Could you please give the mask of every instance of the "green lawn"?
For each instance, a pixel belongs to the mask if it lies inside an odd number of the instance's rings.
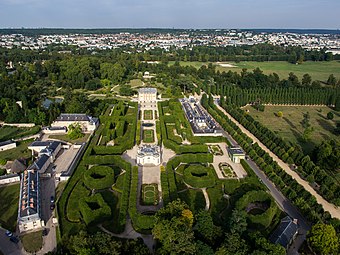
[[[79,143],[86,142],[88,138],[91,135],[88,133],[86,133],[83,137],[76,139],[73,140],[69,138],[67,134],[61,135],[50,135],[49,138],[54,139],[58,139],[66,142],[75,143]]]
[[[254,118],[268,128],[278,134],[284,139],[291,142],[300,144],[306,153],[309,153],[313,150],[314,146],[329,138],[334,139],[339,139],[333,132],[337,121],[340,121],[340,114],[336,113],[333,115],[335,116],[333,120],[329,120],[325,117],[331,109],[325,106],[265,106],[265,112],[260,112],[249,106],[245,107]],[[305,112],[309,112],[310,116],[310,123],[314,130],[311,136],[310,142],[306,143],[302,141],[302,137],[304,129],[301,123]],[[274,114],[281,110],[283,112],[283,116],[281,119]]]
[[[21,238],[22,243],[24,248],[27,252],[34,253],[40,250],[41,249],[43,244],[42,231],[39,231],[35,232],[23,235]]]
[[[0,141],[3,141],[11,139],[16,139],[22,137],[29,136],[37,133],[40,131],[40,127],[38,126],[37,126],[30,128],[22,128],[7,126],[2,126],[0,129]]]
[[[236,67],[223,67],[217,64],[217,70],[224,71],[230,71],[228,70],[239,72],[244,68],[248,69],[250,71],[258,67],[266,74],[270,74],[274,72],[278,74],[282,78],[287,78],[289,73],[292,72],[300,78],[300,80],[305,73],[309,73],[312,77],[313,80],[327,81],[329,74],[334,74],[338,78],[340,78],[340,61],[321,62],[317,62],[307,61],[300,65],[293,64],[283,61],[259,62],[254,62],[251,61],[247,62],[238,62],[240,63],[230,62],[230,64]],[[185,62],[181,61],[179,65],[187,66],[189,65],[198,68],[209,63],[203,62]],[[169,62],[170,65],[175,62]]]
[[[147,120],[152,120],[153,118],[153,111],[151,110],[144,110],[144,119]]]
[[[20,188],[20,184],[18,183],[16,184],[8,185],[0,187],[0,223],[3,227],[12,231],[15,231],[17,221],[18,211],[19,192]]]
[[[154,131],[150,129],[146,129],[148,130],[143,130],[143,141],[146,143],[153,143],[155,141],[154,138]]]
[[[31,155],[31,151],[27,148],[29,144],[34,140],[31,139],[29,140],[24,141],[20,142],[17,142],[17,147],[12,149],[0,152],[0,159],[10,160],[14,160],[22,157],[25,158],[29,158]]]
[[[158,189],[157,184],[143,184],[142,187],[142,203],[145,205],[157,205],[158,203]]]

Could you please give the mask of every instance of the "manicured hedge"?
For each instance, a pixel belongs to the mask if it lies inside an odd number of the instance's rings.
[[[131,185],[130,191],[129,206],[129,214],[131,218],[134,228],[137,232],[143,232],[150,231],[153,227],[155,223],[155,218],[153,215],[149,216],[150,215],[144,215],[140,214],[137,210],[137,206],[138,182],[138,166],[137,168],[136,166],[132,168]]]
[[[215,177],[212,171],[214,171],[215,170],[210,167],[206,167],[201,165],[189,165],[184,171],[184,180],[186,183],[194,188],[202,188],[211,187],[215,185]]]
[[[79,203],[79,207],[83,218],[86,225],[93,225],[104,220],[109,218],[111,215],[111,210],[109,206],[107,205],[102,196],[100,193],[96,193],[96,194],[90,197],[81,198]],[[91,208],[91,204],[95,205],[95,208]]]
[[[261,228],[262,227],[266,228],[269,227],[277,211],[277,207],[273,199],[267,192],[263,191],[257,191],[256,190],[248,192],[240,198],[236,204],[236,208],[240,210],[245,210],[245,209],[250,203],[259,202],[269,202],[269,207],[266,211],[261,214],[255,215],[248,214],[248,218],[250,222],[251,225]]]
[[[115,180],[114,175],[114,171],[111,167],[107,166],[94,166],[84,172],[84,184],[90,189],[95,189],[97,190],[110,188],[113,184]]]
[[[90,192],[84,185],[82,180],[79,180],[71,192],[69,197],[67,201],[66,210],[66,216],[69,221],[74,222],[80,222],[81,216],[79,210],[79,198],[87,197],[90,193]]]

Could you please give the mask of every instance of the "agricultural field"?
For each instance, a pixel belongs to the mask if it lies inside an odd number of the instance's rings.
[[[271,130],[279,135],[284,139],[295,144],[299,144],[306,153],[310,153],[316,145],[320,144],[324,140],[329,138],[334,139],[339,139],[333,132],[336,126],[336,122],[340,121],[340,113],[334,112],[334,120],[327,120],[327,113],[333,110],[325,106],[265,106],[264,112],[258,111],[250,106],[248,106],[243,109],[248,110],[252,117]],[[310,139],[307,143],[302,140],[304,129],[302,125],[303,115],[309,111],[310,116],[310,123],[314,130],[311,135]],[[281,117],[277,117],[276,115],[280,110],[284,115]]]
[[[235,62],[216,64],[218,63],[212,63],[216,65],[216,69],[220,71],[235,71],[240,73],[244,67],[249,71],[253,70],[258,67],[266,74],[277,73],[281,79],[287,78],[289,73],[292,72],[299,77],[301,81],[303,75],[307,73],[310,74],[313,80],[317,80],[325,82],[330,74],[334,74],[338,78],[340,78],[340,61],[321,62],[317,62],[307,61],[302,64],[298,65],[293,64],[283,61],[259,62],[254,62],[250,61],[248,62],[243,62],[235,63]],[[179,65],[186,66],[192,66],[198,69],[203,65],[210,64],[206,62],[185,62],[181,61]],[[230,66],[223,66],[223,64],[230,64]],[[168,63],[171,65],[174,63],[173,61]]]
[[[0,189],[0,225],[7,229],[12,230],[10,231],[15,231],[16,227],[18,212],[18,202],[19,198],[20,184],[13,184],[11,185],[1,186]]]
[[[153,143],[155,141],[154,136],[154,131],[150,129],[145,129],[147,130],[143,130],[143,141],[146,143]]]

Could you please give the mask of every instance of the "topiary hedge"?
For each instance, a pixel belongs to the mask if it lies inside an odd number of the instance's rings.
[[[96,193],[96,194],[90,197],[81,198],[80,202],[79,203],[79,207],[83,218],[86,225],[92,225],[103,221],[111,216],[111,210],[109,206],[107,205],[102,196],[100,193]]]
[[[114,175],[114,171],[111,167],[107,166],[94,166],[89,169],[85,171],[83,178],[84,178],[84,184],[90,189],[95,189],[97,190],[110,188],[113,184],[115,180]]]
[[[254,227],[262,228],[264,227],[265,228],[269,227],[277,211],[277,207],[272,197],[266,192],[261,190],[259,191],[254,190],[254,191],[247,192],[247,193],[240,198],[236,204],[236,208],[240,210],[245,210],[249,204],[257,202],[269,202],[269,208],[262,213],[256,215],[252,215],[248,213],[248,217],[250,224]]]
[[[195,188],[200,188],[211,187],[215,185],[215,176],[213,172],[215,170],[210,167],[206,167],[202,165],[189,165],[188,167],[184,169],[184,181],[189,185]]]

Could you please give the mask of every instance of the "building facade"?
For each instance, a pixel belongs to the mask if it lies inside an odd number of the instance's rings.
[[[3,151],[11,149],[16,148],[16,142],[9,140],[8,141],[0,142],[0,151]]]
[[[137,160],[137,164],[142,165],[159,165],[161,160],[160,148],[156,145],[144,145],[138,148],[137,157],[136,162]]]
[[[138,99],[139,103],[156,103],[157,101],[157,89],[155,88],[140,88],[138,92]]]
[[[59,127],[64,127],[68,128],[70,125],[74,125],[79,124],[83,132],[88,133],[95,131],[99,124],[99,120],[96,118],[94,118],[85,114],[70,114],[62,113],[51,125],[52,128]]]

